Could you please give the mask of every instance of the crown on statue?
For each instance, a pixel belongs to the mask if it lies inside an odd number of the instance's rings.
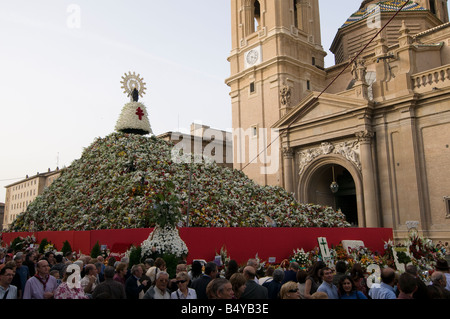
[[[121,83],[122,85],[122,89],[124,89],[124,93],[125,93],[130,97],[131,101],[133,101],[137,102],[139,97],[143,97],[145,93],[146,87],[145,88],[146,83],[144,81],[143,83],[143,78],[140,78],[140,74],[136,75],[135,72],[131,73],[132,72],[128,72],[128,75],[126,72],[123,77],[122,75],[122,79]]]

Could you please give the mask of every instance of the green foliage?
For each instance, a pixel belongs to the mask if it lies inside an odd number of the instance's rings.
[[[40,243],[38,250],[41,254],[45,253],[45,248],[49,243],[47,239],[45,238],[44,237]]]
[[[409,264],[407,263],[411,262],[411,258],[408,256],[407,255],[404,251],[397,251],[397,258],[399,263]]]
[[[67,239],[66,241],[64,241],[61,251],[62,251],[64,257],[67,254],[65,253],[72,252],[72,249],[70,244]]]
[[[163,228],[167,225],[174,227],[182,217],[181,215],[180,208],[181,207],[179,198],[176,194],[175,186],[172,181],[166,181],[161,188],[155,195],[155,202],[153,206],[153,210],[149,214],[149,218],[150,222],[158,225]]]
[[[100,255],[102,254],[98,240],[95,245],[93,247],[91,251],[90,255],[92,258],[96,258]]]
[[[23,239],[20,237],[15,237],[11,243],[11,244],[10,248],[16,251],[22,250],[23,248]]]
[[[178,258],[175,254],[166,254],[168,253],[162,254],[155,253],[151,255],[146,258],[151,258],[154,260],[159,257],[163,259],[165,262],[167,267],[166,271],[169,275],[170,278],[174,278],[176,275],[176,267],[181,260],[182,259]]]
[[[141,247],[139,246],[132,246],[130,247],[129,264],[129,268],[130,268],[134,265],[142,263],[141,252]]]

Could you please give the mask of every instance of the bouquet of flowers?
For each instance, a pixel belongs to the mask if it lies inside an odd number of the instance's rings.
[[[302,269],[305,269],[312,265],[311,261],[309,257],[309,252],[304,252],[303,247],[302,249],[298,249],[298,248],[292,252],[294,253],[291,259],[292,260],[297,262]]]

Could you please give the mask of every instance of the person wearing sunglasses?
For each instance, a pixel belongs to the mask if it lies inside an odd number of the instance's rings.
[[[175,284],[179,287],[178,288],[177,290],[171,293],[171,299],[197,299],[196,290],[188,287],[189,281],[189,277],[188,273],[183,271],[178,273],[177,272]]]
[[[280,293],[280,299],[300,299],[300,295],[298,285],[296,282],[292,281],[289,281],[287,282],[281,286]]]

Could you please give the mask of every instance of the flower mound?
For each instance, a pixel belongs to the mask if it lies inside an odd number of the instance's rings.
[[[298,203],[293,196],[280,187],[266,186],[259,186],[239,171],[221,167],[214,163],[204,162],[191,164],[172,160],[173,145],[158,138],[118,132],[96,140],[84,150],[80,159],[76,160],[67,168],[63,170],[61,176],[28,206],[27,211],[21,214],[11,226],[11,231],[80,230],[135,228],[152,227],[158,223],[156,212],[163,206],[168,196],[183,218],[177,222],[182,227],[187,215],[190,166],[192,168],[192,177],[189,220],[189,227],[266,227],[275,224],[279,227],[345,227],[350,226],[341,212],[336,212],[329,207]]]

